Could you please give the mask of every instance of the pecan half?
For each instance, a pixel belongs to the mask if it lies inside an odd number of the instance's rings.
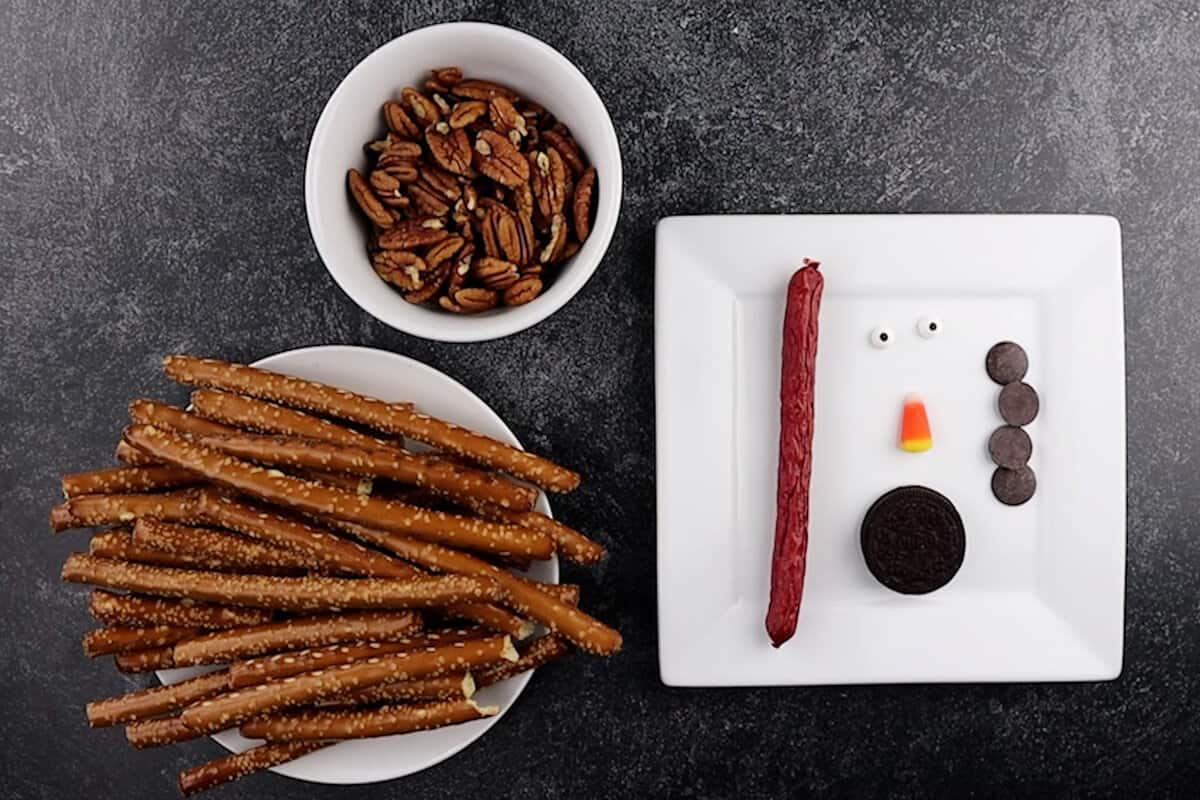
[[[566,194],[567,170],[563,160],[555,149],[549,147],[547,150],[534,152],[529,154],[530,182],[539,213],[543,219],[550,220],[563,210]]]
[[[471,272],[474,277],[487,288],[499,290],[503,290],[517,281],[519,276],[518,266],[510,261],[488,257],[475,259],[471,267]]]
[[[449,91],[446,87],[432,93],[432,99],[435,104],[444,118],[450,114],[451,110],[451,105],[442,94]]]
[[[565,217],[560,212],[551,218],[549,237],[545,246],[542,250],[539,259],[544,264],[553,263],[566,244],[569,232]]]
[[[530,260],[530,251],[524,245],[519,223],[516,215],[506,207],[497,205],[489,211],[486,224],[492,228],[495,242],[502,257],[519,265],[526,263]]]
[[[425,126],[435,124],[441,120],[441,113],[436,104],[412,87],[405,87],[401,93],[402,100],[410,109],[414,119],[418,125]]]
[[[451,235],[445,229],[444,220],[428,217],[408,220],[398,223],[380,235],[378,242],[380,248],[388,250],[408,250],[436,243]]]
[[[371,261],[377,274],[387,282],[406,292],[419,289],[423,286],[422,273],[426,271],[426,262],[414,253],[407,251],[396,251],[384,250],[376,253]]]
[[[391,152],[403,153],[407,157],[419,157],[421,150],[420,145],[390,130],[383,139],[371,141],[365,147],[366,152],[381,154]]]
[[[456,201],[461,195],[463,189],[454,175],[433,165],[426,165],[421,167],[419,171],[421,184],[447,201]]]
[[[563,125],[554,128],[542,131],[542,137],[546,143],[558,151],[563,159],[571,170],[573,174],[577,175],[584,171],[585,166],[579,146]]]
[[[515,146],[519,146],[521,140],[528,132],[528,125],[526,119],[515,107],[509,99],[501,95],[495,95],[488,101],[488,111],[493,127],[499,132],[505,135]]]
[[[386,123],[391,131],[396,135],[410,139],[417,139],[420,135],[420,129],[400,104],[394,101],[386,101],[383,106],[383,113]]]
[[[447,294],[451,295],[464,285],[473,265],[475,246],[469,238],[459,251],[453,262],[453,267],[447,287]]]
[[[420,304],[428,301],[435,297],[446,281],[451,271],[449,262],[444,262],[441,267],[434,270],[423,277],[423,285],[419,288],[403,295],[405,300],[414,304]]]
[[[484,288],[464,288],[454,292],[453,299],[465,313],[476,313],[492,309],[498,304],[499,297],[497,292]]]
[[[458,128],[452,128],[445,122],[439,122],[426,129],[425,140],[434,159],[444,170],[465,176],[471,172],[472,151],[470,142],[465,131]]]
[[[578,253],[581,248],[580,243],[573,239],[569,239],[566,243],[555,256],[552,262],[551,266],[558,266],[567,261]]]
[[[448,118],[448,124],[453,128],[464,128],[483,117],[489,110],[486,102],[474,100],[465,100],[454,105]]]
[[[351,168],[346,175],[350,192],[358,206],[372,223],[381,228],[388,228],[396,222],[396,216],[390,209],[385,206],[373,192],[367,181],[360,172]]]
[[[457,235],[451,235],[441,241],[429,247],[424,256],[425,261],[430,269],[438,268],[445,261],[453,257],[463,245],[464,239]]]
[[[403,208],[408,206],[410,201],[402,191],[403,183],[384,170],[374,170],[369,177],[369,182],[372,189],[381,202],[392,208]]]
[[[445,217],[451,209],[451,204],[441,197],[439,193],[422,182],[409,185],[407,193],[417,211],[422,214],[432,217]]]
[[[535,275],[524,275],[511,285],[504,291],[503,299],[506,306],[516,306],[525,304],[533,300],[541,293],[543,286],[542,281]]]
[[[461,82],[463,78],[463,74],[460,68],[456,66],[451,66],[447,67],[437,68],[431,70],[431,75],[433,79],[448,86],[452,87]]]
[[[491,81],[475,79],[467,79],[456,83],[453,87],[453,93],[459,96],[484,101],[490,100],[494,96],[502,96],[511,101],[516,101],[519,97],[517,93],[507,87]]]
[[[525,159],[507,138],[492,130],[485,130],[480,132],[475,142],[475,166],[485,175],[505,187],[515,187],[529,179],[529,166]]]
[[[581,243],[586,240],[590,232],[591,218],[593,209],[597,173],[594,167],[589,167],[582,174],[575,185],[572,203],[573,222],[576,235]]]
[[[411,183],[416,181],[419,176],[417,162],[409,159],[401,159],[381,158],[377,164],[378,170],[385,173],[401,183]]]

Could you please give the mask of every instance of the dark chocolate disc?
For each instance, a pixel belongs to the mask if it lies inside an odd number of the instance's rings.
[[[907,594],[923,594],[938,589],[950,581],[960,568],[965,554],[965,530],[961,517],[949,499],[934,490],[920,486],[906,486],[891,490],[876,500],[866,513],[861,528],[861,544],[866,565],[874,577],[890,589]]]
[[[985,364],[987,373],[992,380],[999,384],[1004,385],[1023,379],[1028,369],[1028,358],[1023,348],[1014,342],[1004,341],[993,346],[986,355]]]
[[[1020,505],[1028,501],[1034,494],[1036,490],[1036,476],[1033,470],[1027,466],[1023,466],[1016,469],[997,468],[993,474],[991,483],[993,493],[1000,502],[1012,506]]]
[[[1039,410],[1039,398],[1032,386],[1023,382],[1014,382],[1004,386],[999,394],[998,403],[999,414],[1005,422],[1015,426],[1027,425],[1035,419]]]
[[[1020,427],[1005,425],[996,429],[989,438],[988,445],[989,453],[992,459],[998,466],[1013,469],[1024,466],[1030,458],[1032,453],[1032,441],[1028,434]]]

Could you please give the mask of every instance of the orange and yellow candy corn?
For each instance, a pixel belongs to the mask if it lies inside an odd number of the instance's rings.
[[[924,402],[916,393],[910,393],[905,396],[902,414],[900,434],[900,449],[910,452],[922,452],[933,448],[933,441]]]

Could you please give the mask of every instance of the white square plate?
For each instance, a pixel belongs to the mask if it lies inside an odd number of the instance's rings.
[[[656,345],[659,635],[661,680],[675,686],[847,684],[853,683],[1102,680],[1118,676],[1122,665],[1125,538],[1125,425],[1122,281],[1119,225],[1113,218],[1081,216],[805,216],[679,217],[659,221],[656,245]],[[820,260],[825,278],[817,362],[808,570],[796,636],[776,651],[763,629],[774,531],[782,319],[787,281],[804,257]],[[859,544],[861,518],[875,497],[908,483],[929,486],[953,500],[965,522],[965,563],[950,584],[931,594],[907,597],[885,588],[866,570]],[[998,389],[982,366],[989,347],[1002,340],[1018,341],[1030,355],[1029,381],[1042,398],[1039,416],[1029,427],[1038,486],[1034,499],[1019,507],[1003,506],[991,494],[987,437],[1001,423],[995,404]],[[912,390],[924,396],[936,446],[926,453],[904,453],[896,446],[902,398]],[[893,346],[876,350],[867,342],[872,328],[883,325],[894,330]],[[942,333],[929,340],[916,335],[917,320],[927,315],[941,319]]]

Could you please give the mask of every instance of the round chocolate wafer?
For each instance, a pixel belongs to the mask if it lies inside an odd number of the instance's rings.
[[[1021,427],[1006,425],[996,429],[991,435],[988,442],[988,450],[992,459],[998,466],[1013,469],[1022,468],[1029,460],[1032,453],[1032,442],[1030,437]]]
[[[1016,469],[997,468],[993,474],[991,484],[993,493],[1000,502],[1012,506],[1020,505],[1028,501],[1035,494],[1037,482],[1035,472],[1029,466],[1023,466]]]
[[[1023,379],[1028,369],[1028,359],[1027,355],[1021,346],[1011,341],[1002,341],[993,346],[988,352],[985,359],[985,365],[987,373],[992,380],[999,384],[1004,385]]]
[[[1016,382],[1005,385],[998,395],[998,408],[1001,418],[1010,425],[1021,426],[1031,423],[1037,416],[1040,405],[1039,398],[1036,391],[1029,384],[1022,382]]]
[[[952,579],[961,566],[965,553],[965,530],[961,517],[951,501],[936,491],[923,486],[906,486],[891,490],[876,500],[866,513],[861,528],[861,544],[866,565],[874,577],[890,589],[904,594],[924,594],[942,587]]]

